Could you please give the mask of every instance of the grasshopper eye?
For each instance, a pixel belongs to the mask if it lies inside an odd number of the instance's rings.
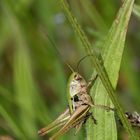
[[[82,77],[80,75],[76,74],[77,75],[74,75],[75,80],[80,81],[82,80]]]
[[[76,79],[78,75],[76,73],[74,76],[75,80]]]

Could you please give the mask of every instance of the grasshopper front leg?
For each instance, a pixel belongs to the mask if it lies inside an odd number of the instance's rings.
[[[91,79],[89,81],[86,88],[87,90],[87,92],[88,94],[91,88],[94,84],[98,76],[98,74],[96,74],[95,77],[94,77]]]
[[[96,107],[107,110],[107,111],[111,110],[114,111],[115,109],[107,106],[101,105],[97,105],[93,104],[90,102],[89,102],[91,97],[90,96],[88,97],[89,96],[86,97],[88,102],[86,103],[88,104],[92,107]],[[87,88],[87,92],[88,94],[91,88],[94,84],[98,76],[96,73],[95,77],[90,80],[87,85],[86,90]]]
[[[82,100],[82,104],[86,104],[92,107],[95,107],[107,110],[107,111],[112,110],[113,111],[116,109],[103,105],[98,105],[94,104],[94,103],[90,95],[88,94],[82,94],[81,96],[80,94],[79,100]]]

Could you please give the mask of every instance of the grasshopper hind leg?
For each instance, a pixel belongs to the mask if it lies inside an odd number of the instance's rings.
[[[88,112],[84,121],[84,125],[86,123],[89,117],[92,117],[90,118],[94,121],[92,122],[97,125],[97,121],[93,115],[93,113],[92,112]]]
[[[92,113],[91,112],[91,117],[95,125],[97,125],[97,121],[94,117]]]
[[[84,124],[86,124],[87,120],[91,117],[92,121],[93,119],[94,124],[97,124],[97,121],[94,117],[92,112],[87,112],[87,113],[83,121],[82,121],[74,127],[76,128],[75,135],[76,135]]]

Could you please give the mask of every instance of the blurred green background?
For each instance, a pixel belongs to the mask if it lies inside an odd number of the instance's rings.
[[[60,3],[56,0],[1,0],[0,3],[0,77],[0,139],[5,140],[7,135],[8,140],[12,139],[19,140],[36,140],[47,139],[47,136],[41,139],[37,134],[38,130],[48,124],[62,112],[63,112],[67,105],[66,90],[67,80],[71,72],[63,62],[68,62],[75,69],[78,62],[85,54],[82,45],[80,41],[73,31],[62,10]],[[133,13],[131,19],[128,30],[124,53],[121,68],[120,75],[117,88],[117,92],[123,105],[125,110],[132,111],[136,110],[140,113],[140,92],[139,94],[140,86],[139,87],[140,79],[140,36],[140,9],[137,14]],[[86,0],[82,1],[78,0],[70,0],[69,3],[73,13],[77,18],[97,52],[99,52],[102,48],[101,44],[112,23],[116,16],[118,10],[122,4],[121,0],[115,1],[117,0]],[[85,59],[80,65],[80,73],[88,80],[92,73],[91,66],[88,59]],[[85,129],[83,128],[75,137],[73,129],[60,139],[62,140],[69,139],[85,139]],[[121,131],[119,139],[127,139],[127,134]],[[140,1],[135,1],[139,4],[140,4]],[[6,137],[2,139],[3,135]]]

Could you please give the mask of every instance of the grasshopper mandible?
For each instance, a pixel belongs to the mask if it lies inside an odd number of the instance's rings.
[[[89,94],[90,89],[94,83],[98,76],[97,75],[91,80],[87,83],[83,77],[77,72],[73,72],[70,77],[68,83],[67,88],[68,100],[69,106],[56,120],[46,127],[38,131],[38,133],[40,136],[44,136],[44,135],[61,126],[63,127],[55,134],[51,137],[50,136],[49,140],[53,140],[58,138],[59,136],[64,134],[65,133],[70,129],[75,127],[76,129],[76,134],[89,117],[91,117],[92,118],[95,124],[97,124],[96,120],[93,116],[89,111],[91,107],[98,107],[103,108],[107,110],[114,110],[111,108],[106,106],[100,105],[94,105],[93,101],[90,95]]]

